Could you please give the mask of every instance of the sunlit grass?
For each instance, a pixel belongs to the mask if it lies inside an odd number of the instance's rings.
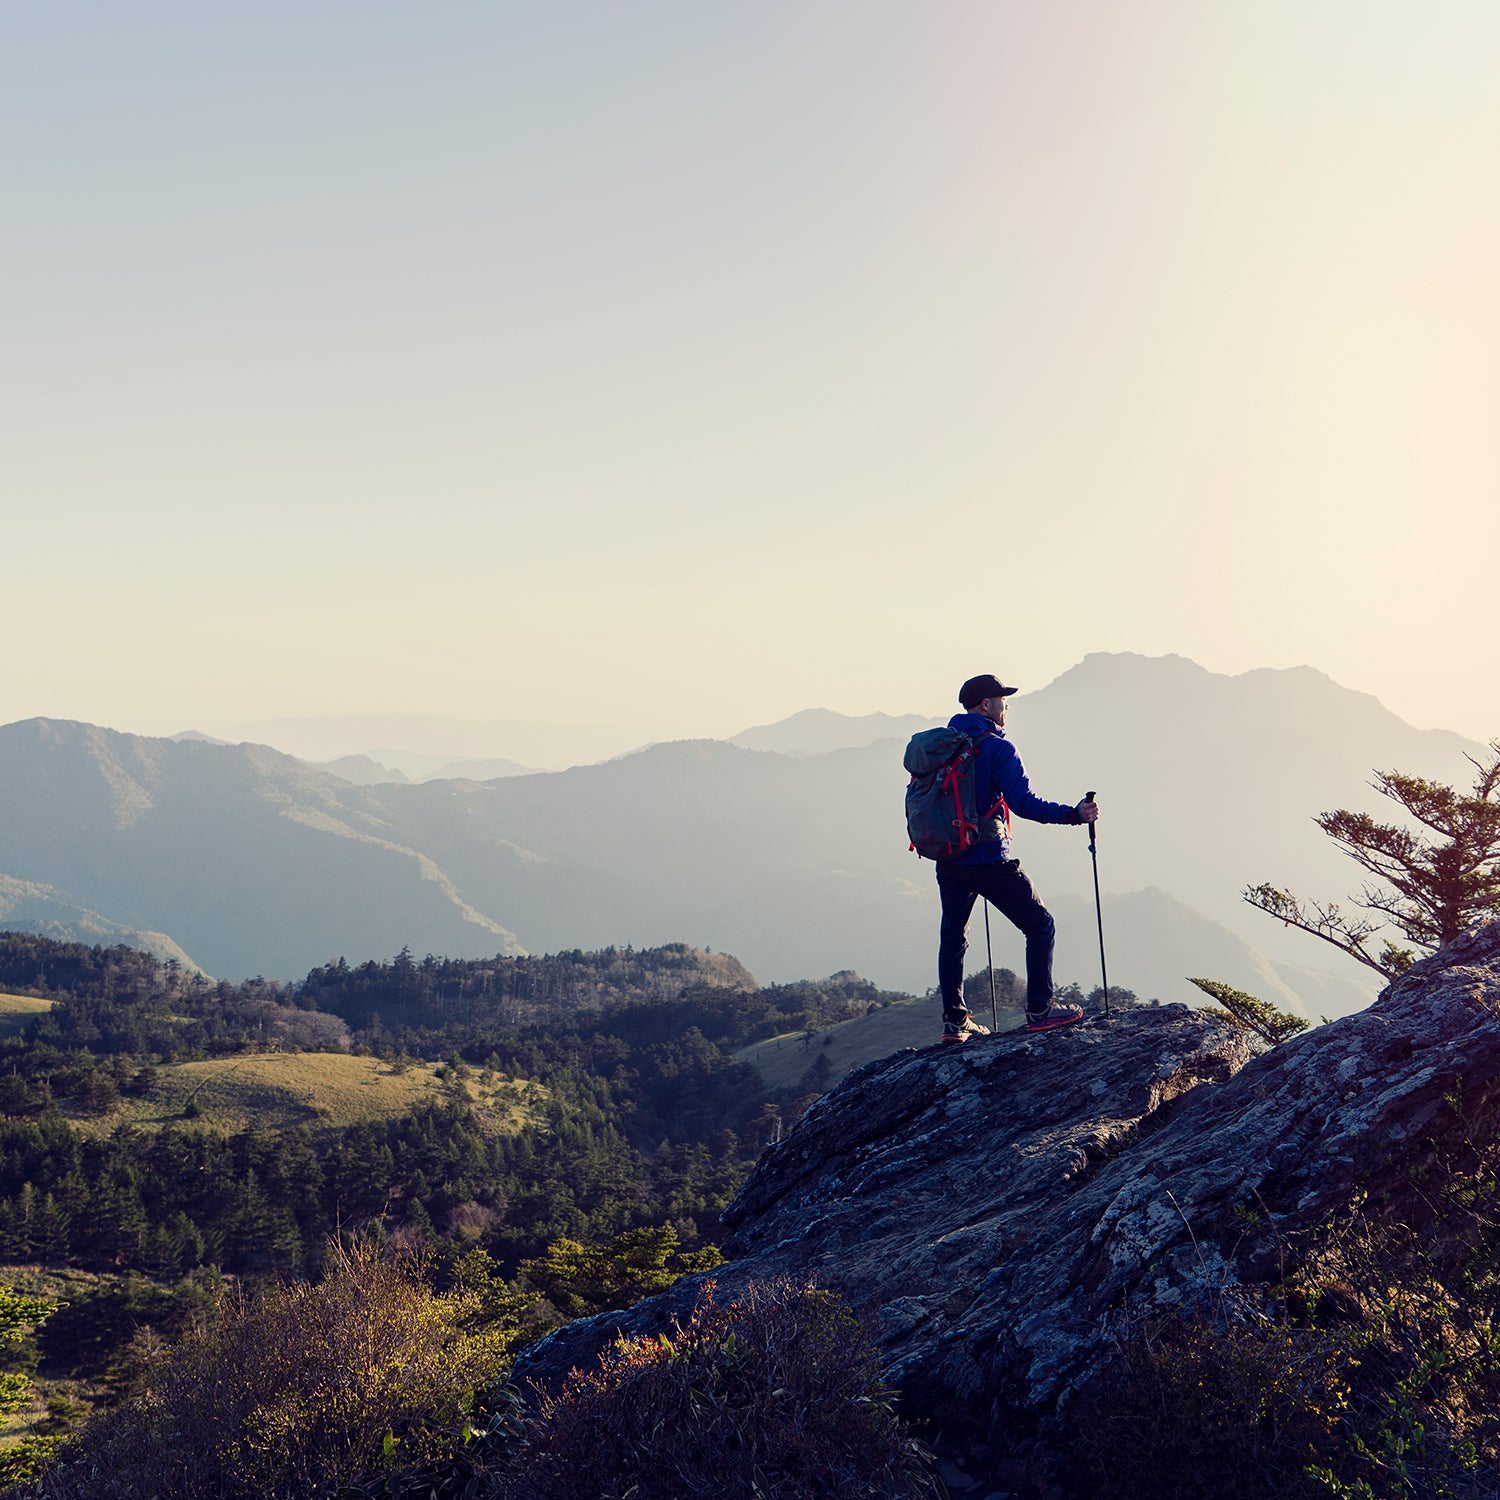
[[[18,1035],[38,1015],[50,1010],[54,1004],[53,1000],[8,993],[0,993],[0,1037]]]
[[[105,1116],[74,1120],[82,1129],[105,1134],[124,1124],[150,1129],[186,1121],[229,1134],[250,1129],[280,1130],[305,1125],[316,1131],[399,1115],[422,1103],[461,1098],[474,1106],[485,1126],[498,1134],[511,1134],[538,1119],[548,1091],[540,1084],[472,1071],[465,1081],[437,1076],[441,1065],[413,1062],[402,1066],[370,1056],[311,1052],[260,1054],[166,1065],[156,1069],[156,1080],[146,1098],[123,1097],[118,1107]]]
[[[0,992],[0,1014],[15,1014],[34,1015],[51,1009],[55,1001],[31,996]]]

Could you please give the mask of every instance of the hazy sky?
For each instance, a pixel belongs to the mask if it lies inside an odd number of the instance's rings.
[[[1256,4],[759,0],[716,4],[60,4],[0,6],[0,545],[5,589],[0,721],[46,713],[153,733],[295,714],[404,712],[625,724],[648,736],[727,733],[816,704],[856,713],[940,706],[965,674],[991,668],[1036,688],[1091,650],[1178,651],[1217,671],[1312,663],[1421,725],[1500,735],[1500,275],[1500,5],[1306,1]]]

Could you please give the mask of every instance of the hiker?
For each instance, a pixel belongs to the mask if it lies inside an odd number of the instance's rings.
[[[962,993],[967,924],[977,898],[985,898],[1024,934],[1026,941],[1026,1029],[1041,1032],[1080,1021],[1081,1007],[1054,1003],[1052,971],[1055,923],[1010,849],[1010,813],[1041,823],[1086,824],[1097,820],[1098,805],[1087,797],[1074,806],[1046,801],[1032,793],[1020,755],[1004,734],[1007,698],[1017,691],[989,673],[967,679],[958,694],[965,711],[949,720],[948,728],[979,739],[974,763],[975,801],[980,816],[976,841],[961,852],[938,860],[936,873],[942,908],[938,964],[945,1042],[959,1042],[988,1031],[973,1020]]]

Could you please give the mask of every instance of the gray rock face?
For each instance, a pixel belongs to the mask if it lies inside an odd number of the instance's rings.
[[[1317,1029],[1252,1060],[1240,1034],[1187,1007],[1140,1008],[1039,1037],[1022,1033],[898,1054],[861,1069],[816,1103],[789,1138],[767,1151],[726,1215],[731,1263],[714,1273],[722,1299],[749,1278],[810,1275],[842,1292],[876,1329],[888,1375],[912,1410],[983,1437],[1044,1416],[1108,1357],[1110,1322],[1124,1311],[1179,1305],[1235,1287],[1248,1296],[1318,1251],[1320,1231],[1362,1200],[1368,1212],[1418,1213],[1405,1164],[1500,1119],[1500,923],[1493,923],[1418,965],[1368,1010]],[[575,1365],[589,1366],[615,1334],[662,1331],[691,1304],[702,1278],[686,1278],[660,1298],[563,1328],[522,1356],[518,1377],[550,1384]]]

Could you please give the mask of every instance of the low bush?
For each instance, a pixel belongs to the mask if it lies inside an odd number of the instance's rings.
[[[361,1244],[333,1250],[322,1282],[277,1286],[252,1297],[227,1293],[213,1315],[200,1318],[176,1345],[164,1349],[137,1374],[137,1391],[66,1446],[41,1480],[40,1493],[49,1500],[251,1500],[269,1496],[326,1497],[371,1474],[447,1461],[469,1441],[473,1393],[496,1380],[513,1335],[486,1315],[481,1295],[466,1290],[434,1295],[417,1257]]]
[[[938,1493],[926,1450],[907,1433],[894,1411],[895,1393],[882,1386],[875,1352],[857,1319],[835,1295],[812,1285],[778,1281],[753,1286],[727,1305],[716,1303],[711,1283],[675,1336],[622,1340],[592,1373],[572,1372],[558,1395],[544,1399],[534,1413],[509,1480],[509,1494],[523,1500],[677,1500],[690,1496],[714,1496],[718,1500],[853,1500]]]
[[[1204,1013],[1224,1021],[1255,1038],[1260,1050],[1277,1045],[1306,1030],[1310,1023],[1305,1019],[1216,980],[1189,977],[1189,981],[1219,1004],[1203,1007]]]
[[[1307,1469],[1320,1454],[1326,1455],[1349,1396],[1346,1363],[1332,1341],[1278,1324],[1232,1323],[1218,1317],[1166,1317],[1143,1321],[1131,1330],[1107,1379],[1084,1392],[1069,1410],[1064,1441],[1071,1475],[1069,1495],[1107,1494],[1114,1500],[1257,1500],[1273,1494],[1287,1500],[1331,1493],[1312,1482]]]
[[[1304,1270],[1286,1282],[1269,1309],[1253,1310],[1227,1296],[1217,1308],[1188,1317],[1143,1319],[1122,1340],[1114,1370],[1072,1405],[1064,1435],[1073,1493],[1122,1500],[1322,1500],[1493,1500],[1500,1491],[1500,1141],[1475,1128],[1456,1162],[1426,1150],[1415,1152],[1383,1202],[1361,1205]]]
[[[21,1344],[28,1333],[46,1320],[60,1305],[57,1299],[22,1295],[10,1287],[0,1286],[0,1349]],[[0,1449],[0,1486],[28,1480],[37,1476],[56,1447],[59,1439],[40,1433],[35,1427],[17,1442]],[[18,1371],[0,1372],[0,1417],[5,1417],[31,1406],[35,1394],[27,1375]]]

